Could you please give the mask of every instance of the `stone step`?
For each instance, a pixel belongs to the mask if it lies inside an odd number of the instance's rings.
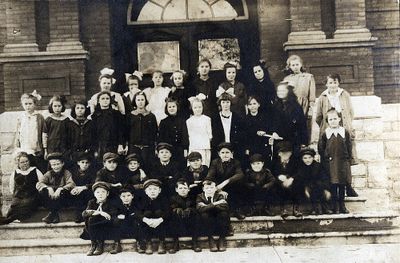
[[[393,221],[397,216],[394,212],[382,212],[380,213],[346,214],[324,215],[312,215],[300,217],[289,216],[285,220],[280,216],[264,216],[248,217],[242,221],[235,218],[231,218],[231,223],[234,233],[283,233],[306,232],[310,233],[321,232],[344,231],[382,230],[394,228]],[[12,223],[8,225],[0,226],[0,240],[32,239],[36,238],[41,239],[73,238],[79,237],[85,224],[81,223],[79,224],[72,222],[62,222],[57,224],[33,223]]]
[[[364,205],[367,200],[365,197],[346,197],[346,205],[349,210],[353,212],[361,212],[365,211]],[[48,211],[41,207],[29,218],[23,222],[41,222],[41,219],[47,215]],[[74,221],[74,212],[71,208],[67,208],[60,211],[60,216],[61,222],[70,221]],[[304,211],[308,211],[310,208],[310,204],[303,204],[299,207]],[[4,211],[4,215],[12,201],[10,201],[3,203]],[[279,208],[275,205],[272,210],[277,214],[279,214]]]
[[[390,230],[351,231],[340,232],[292,233],[281,234],[283,233],[262,234],[250,233],[242,233],[236,234],[227,238],[228,252],[231,248],[244,247],[277,246],[287,245],[294,246],[303,246],[346,245],[386,243],[394,243],[398,242],[400,235],[400,229],[394,229]],[[14,240],[0,240],[0,255],[4,256],[27,255],[43,255],[81,253],[86,253],[90,243],[91,242],[77,238],[59,238],[55,239],[36,239]],[[123,251],[135,251],[136,241],[132,239],[122,241]],[[191,248],[191,241],[189,237],[180,238],[181,249],[187,249]],[[207,249],[208,245],[207,238],[201,236],[200,244],[203,249]],[[105,248],[108,252],[111,248],[112,241],[107,241]],[[167,239],[167,247],[171,240]]]

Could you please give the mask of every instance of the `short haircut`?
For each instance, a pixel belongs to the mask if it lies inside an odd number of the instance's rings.
[[[341,112],[340,114],[335,108],[331,108],[327,111],[326,116],[326,122],[328,122],[328,115],[331,114],[335,114],[333,113],[338,114],[336,115],[340,118],[342,118]]]
[[[329,74],[326,78],[326,84],[328,79],[338,80],[339,83],[341,83],[341,78],[339,74],[337,73],[332,73],[334,74]]]
[[[180,185],[184,185],[189,186],[188,182],[187,181],[183,179],[180,179],[176,182],[175,187],[176,188]]]
[[[136,102],[136,98],[139,96],[144,96],[145,100],[145,105],[146,107],[149,103],[146,95],[143,91],[139,91],[141,92],[137,92],[134,96],[132,102],[133,108],[136,109],[137,107]]]
[[[84,116],[86,117],[90,115],[90,109],[87,105],[87,102],[85,100],[81,99],[76,101],[71,109],[71,117],[75,119],[76,117],[76,109],[75,109],[77,105],[84,105],[85,109],[85,111]]]
[[[179,110],[179,105],[180,107],[178,100],[176,98],[172,97],[169,97],[165,99],[165,106],[164,111],[167,116],[171,116],[170,115],[167,109],[168,107],[168,103],[175,103],[177,107],[177,110]]]
[[[256,96],[249,96],[247,100],[247,105],[249,105],[252,100],[256,100],[259,105],[260,103],[260,101],[258,97]]]
[[[66,108],[65,106],[66,102],[66,100],[64,96],[55,95],[50,99],[48,109],[50,113],[54,113],[53,108],[52,110],[53,104],[53,103],[57,101],[61,103],[62,107],[61,112],[64,112]]]

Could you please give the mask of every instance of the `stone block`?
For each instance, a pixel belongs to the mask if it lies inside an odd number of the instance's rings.
[[[387,122],[398,121],[400,118],[400,104],[386,104],[382,105],[382,117],[383,121]]]
[[[356,140],[370,139],[374,139],[378,138],[382,135],[384,128],[383,122],[382,122],[381,118],[370,118],[366,119],[358,119],[353,121],[353,127],[355,130]]]
[[[385,163],[383,162],[372,162],[368,164],[368,186],[372,188],[387,188],[389,183],[388,177],[387,174],[387,168]]]
[[[353,176],[365,176],[367,173],[367,168],[365,164],[359,164],[351,166],[352,177]]]
[[[3,175],[6,174],[10,174],[15,168],[15,166],[14,155],[10,154],[2,154],[0,159],[0,163],[1,171]]]
[[[385,148],[385,158],[400,158],[400,141],[386,141],[388,142],[384,142]]]
[[[382,134],[381,138],[385,141],[400,141],[400,131],[386,131]]]
[[[356,119],[364,118],[381,117],[382,115],[381,99],[379,97],[375,96],[352,96],[351,98],[354,111],[354,115]],[[368,105],[368,107],[365,106]]]
[[[377,161],[384,160],[384,149],[383,142],[379,141],[375,142],[363,141],[358,141],[356,144],[356,151],[358,159],[362,161]]]
[[[367,186],[367,177],[353,177],[352,180],[352,186],[356,188],[366,188]]]
[[[1,114],[0,115],[0,133],[9,132],[14,132],[16,131],[17,123],[17,119],[20,115],[23,112],[17,111],[11,111],[9,112],[5,112]]]
[[[4,133],[0,133],[0,150],[1,150],[0,154],[6,153],[10,153],[12,152],[14,147],[15,133],[13,132],[2,132]]]

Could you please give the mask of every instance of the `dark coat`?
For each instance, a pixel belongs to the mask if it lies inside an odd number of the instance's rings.
[[[184,210],[188,209],[193,211],[191,212],[194,212],[196,208],[196,203],[193,197],[191,196],[187,196],[186,198],[182,197],[177,194],[174,194],[170,199],[170,207],[173,213],[174,211],[174,209],[180,208],[180,209]]]
[[[137,215],[140,221],[144,221],[143,220],[144,217],[151,218],[160,218],[160,217],[164,219],[168,218],[169,213],[168,212],[168,206],[166,201],[160,196],[158,196],[155,200],[150,199],[146,194],[137,206],[138,207],[138,211]]]
[[[296,152],[299,149],[301,145],[308,145],[308,135],[306,119],[304,115],[303,111],[300,105],[296,102],[284,102],[278,99],[273,106],[273,130],[286,141],[291,142]]]
[[[221,159],[217,158],[212,161],[210,167],[208,174],[206,178],[207,179],[211,180],[216,182],[216,184],[219,184],[228,179],[229,179],[229,183],[228,185],[237,183],[242,182],[243,178],[244,178],[244,174],[241,168],[241,165],[239,161],[235,159],[231,159],[230,161],[223,163]]]
[[[236,113],[232,112],[231,123],[230,137],[230,141],[233,145],[236,151],[241,149],[244,132],[243,122],[241,118]],[[211,141],[212,148],[216,148],[220,143],[225,142],[225,136],[223,127],[220,114],[215,114],[211,120],[212,130],[212,135],[213,137]]]
[[[207,175],[209,170],[207,166],[206,165],[202,165],[199,171],[193,171],[190,166],[186,167],[182,174],[182,178],[187,182],[189,186],[195,184],[195,181],[199,181],[203,182]],[[190,193],[188,193],[192,196],[196,196],[202,192],[202,185],[200,182],[197,186],[190,188]]]
[[[158,129],[156,118],[154,114],[150,112],[146,112],[145,114],[138,113],[137,111],[132,111],[126,115],[126,119],[127,135],[128,145],[139,145],[150,146],[154,147],[156,142],[157,135]]]
[[[91,190],[91,188],[96,178],[96,170],[91,167],[89,167],[87,171],[82,172],[76,164],[75,166],[73,166],[71,170],[72,178],[75,183],[76,186],[85,186],[87,187],[90,192]]]
[[[115,184],[120,183],[123,185],[125,185],[128,179],[126,174],[122,168],[118,168],[114,171],[110,171],[108,170],[104,167],[97,172],[95,182],[101,181],[106,182],[110,184]],[[119,187],[118,188],[112,187],[110,191],[110,194],[115,195],[112,197],[114,197],[119,194],[118,193]]]
[[[272,116],[268,116],[262,112],[259,112],[256,116],[252,116],[250,113],[246,116],[244,124],[245,130],[245,149],[250,151],[250,154],[254,154],[257,153],[261,154],[265,157],[270,157],[271,152],[271,148],[269,145],[269,138],[267,137],[258,136],[257,133],[259,131],[264,131],[268,134],[272,134],[273,125],[272,124]]]
[[[96,110],[92,115],[92,126],[94,142],[94,147],[101,155],[108,151],[115,151],[119,144],[124,144],[124,137],[125,127],[122,114],[117,110],[109,109],[104,110]]]
[[[329,190],[330,188],[330,182],[328,173],[324,170],[323,165],[315,161],[314,160],[312,164],[308,166],[303,163],[299,165],[296,177],[303,181],[306,187],[310,187],[312,189],[325,189]]]
[[[321,156],[321,160],[326,170],[329,174],[331,183],[334,184],[351,184],[351,161],[352,145],[350,135],[346,129],[345,134],[345,138],[342,138],[340,135],[336,136],[332,135],[329,140],[324,132],[319,141],[318,146],[318,150]]]
[[[204,108],[203,113],[208,116],[211,117],[216,114],[218,113],[217,101],[216,96],[216,92],[218,84],[215,82],[213,78],[209,78],[209,79],[205,81],[201,80],[197,75],[196,77],[192,83],[193,90],[193,94],[191,95],[195,96],[201,93],[202,93],[206,96],[206,100],[204,102]]]
[[[260,189],[262,188],[268,190],[272,188],[274,186],[276,179],[272,174],[270,170],[268,169],[263,169],[259,172],[254,172],[253,170],[249,169],[246,172],[246,186],[250,189]]]
[[[196,202],[197,210],[201,213],[205,213],[211,210],[227,211],[229,210],[229,206],[227,202],[220,204],[216,205],[212,204],[211,203],[206,197],[204,193],[197,195]],[[221,192],[216,192],[214,195],[213,200],[214,202],[222,200],[223,200],[227,201],[223,194],[219,193]]]
[[[150,169],[149,178],[156,179],[160,180],[162,182],[163,196],[165,193],[168,197],[176,191],[174,191],[175,187],[175,184],[180,177],[181,179],[180,167],[178,163],[172,160],[166,165],[167,166],[162,165],[160,161],[155,162],[151,165]]]
[[[159,130],[158,142],[165,142],[170,144],[176,147],[181,147],[184,149],[188,149],[189,144],[188,137],[188,133],[185,119],[181,117],[177,116],[169,116],[164,119],[160,121]]]

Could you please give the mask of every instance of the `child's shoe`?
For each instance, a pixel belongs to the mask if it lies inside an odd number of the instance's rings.
[[[293,208],[293,216],[297,217],[301,217],[302,215],[302,214],[299,209],[299,205],[294,205]]]
[[[82,216],[82,212],[80,210],[76,210],[75,213],[74,222],[76,223],[80,223],[84,221],[83,217]]]
[[[284,206],[281,206],[281,217],[284,219],[289,216],[289,212],[286,210]]]
[[[234,212],[234,216],[239,220],[243,220],[247,217],[241,212],[241,209],[236,209]]]
[[[218,251],[222,252],[226,251],[226,241],[225,237],[220,237],[218,241]]]
[[[351,185],[346,185],[346,196],[351,197],[356,197],[360,196],[358,194]]]
[[[95,251],[94,250],[93,255],[95,255],[95,256],[103,254],[104,250],[104,240],[102,241],[97,241],[97,245]]]
[[[97,242],[95,241],[91,241],[91,246],[89,250],[86,255],[89,256],[93,256],[93,254],[96,248]]]
[[[218,250],[218,248],[214,239],[211,235],[208,239],[209,244],[209,248],[211,252],[217,252]]]
[[[113,245],[113,249],[110,252],[110,254],[118,254],[118,253],[122,252],[122,248],[120,240],[116,240]]]
[[[164,254],[166,253],[165,246],[165,241],[162,241],[160,240],[158,248],[158,252],[156,253],[160,254]]]
[[[179,242],[178,238],[174,238],[173,243],[172,241],[172,246],[169,250],[168,252],[171,254],[175,254],[179,249]]]
[[[199,244],[198,239],[199,238],[193,238],[192,245],[194,251],[197,252],[201,252],[202,250]]]
[[[344,214],[348,214],[349,212],[345,206],[345,205],[344,201],[343,201],[339,203],[339,213]]]
[[[151,241],[147,241],[146,243],[146,247],[145,252],[148,256],[149,255],[153,254],[152,244]]]
[[[136,243],[136,251],[141,254],[145,253],[145,249],[144,248],[145,244],[142,244],[144,243],[139,241],[137,242]]]
[[[54,224],[61,222],[60,221],[59,213],[57,212],[53,212],[53,219],[51,223],[55,223]]]

